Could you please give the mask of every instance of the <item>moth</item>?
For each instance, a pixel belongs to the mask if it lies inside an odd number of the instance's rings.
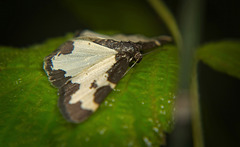
[[[86,31],[81,32],[79,36],[62,44],[59,48],[44,59],[44,69],[50,82],[59,89],[59,98],[58,105],[63,116],[69,121],[75,123],[80,123],[87,119],[92,113],[96,111],[99,106],[104,99],[115,87],[118,82],[123,76],[132,62],[136,63],[141,61],[142,57],[141,50],[149,49],[161,46],[163,42],[167,42],[171,41],[171,37],[163,36],[153,38],[149,38],[139,35],[129,35],[129,36],[120,34],[109,36],[100,34],[87,30]]]

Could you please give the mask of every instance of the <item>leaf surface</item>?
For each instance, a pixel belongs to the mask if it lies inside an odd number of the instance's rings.
[[[158,146],[164,142],[164,132],[170,132],[173,126],[173,116],[172,114],[178,75],[178,58],[176,46],[168,45],[159,48],[144,56],[142,61],[129,71],[125,77],[119,82],[115,90],[110,93],[110,94],[101,105],[99,109],[86,121],[80,124],[73,124],[66,121],[61,115],[57,107],[58,95],[57,89],[51,86],[43,69],[43,59],[65,41],[71,38],[71,33],[65,37],[50,39],[41,45],[37,45],[22,49],[18,49],[9,47],[1,47],[0,50],[0,114],[0,146],[97,146]]]

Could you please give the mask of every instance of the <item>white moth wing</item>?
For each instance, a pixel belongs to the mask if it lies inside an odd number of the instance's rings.
[[[119,78],[126,69],[128,67],[127,60],[123,60],[117,61],[116,58],[117,51],[104,46],[100,45],[88,40],[74,39],[76,40],[69,41],[62,45],[57,51],[46,57],[44,66],[45,70],[48,75],[50,80],[54,86],[58,87],[60,96],[59,101],[59,106],[62,113],[64,117],[68,120],[72,122],[79,122],[83,121],[89,117],[92,112],[96,111],[100,104],[111,90],[116,86],[116,79],[119,80]],[[123,64],[123,71],[115,74],[112,70],[120,70],[117,68],[121,68]]]
[[[106,86],[110,86],[111,90],[112,89],[117,85],[108,81],[108,76],[107,72],[116,62],[115,57],[113,54],[111,57],[105,58],[96,64],[86,69],[72,79],[72,83],[79,83],[80,85],[80,87],[78,91],[71,96],[71,101],[70,99],[69,104],[73,104],[79,102],[80,102],[83,104],[81,105],[82,109],[83,109],[95,111],[98,108],[99,104],[97,104],[94,100],[95,97],[94,94],[99,88]],[[92,87],[94,83],[96,87]]]
[[[96,44],[90,41],[84,40],[74,40],[72,53],[68,54],[59,54],[62,52],[60,52],[55,56],[52,59],[52,70],[62,70],[66,72],[65,77],[69,77],[67,76],[73,77],[77,75],[88,68],[102,60],[110,57],[118,53],[115,50]]]
[[[79,37],[80,38],[91,38],[106,39],[111,39],[111,37],[107,35],[100,34],[89,30],[85,30],[83,31],[82,31]]]
[[[79,38],[87,39],[89,38],[106,39],[112,39],[116,41],[130,41],[135,43],[142,42],[153,42],[157,44],[159,47],[161,44],[159,40],[165,40],[170,41],[171,39],[170,37],[166,36],[162,36],[151,38],[146,37],[142,35],[136,34],[138,35],[130,35],[118,34],[110,36],[106,35],[103,35],[92,31],[86,30],[81,33]]]

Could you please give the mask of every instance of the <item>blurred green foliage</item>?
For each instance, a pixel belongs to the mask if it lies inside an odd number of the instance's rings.
[[[232,76],[236,77],[240,79],[240,42],[236,40],[234,41],[233,39],[232,41],[228,40],[229,41],[222,41],[209,43],[199,48],[198,52],[197,50],[197,55],[198,59],[202,61],[213,68],[214,69],[221,72],[226,73]]]
[[[172,129],[173,123],[173,118],[172,114],[177,82],[178,64],[178,60],[177,49],[170,44],[155,50],[144,57],[142,61],[132,69],[128,73],[119,83],[116,88],[106,99],[102,104],[97,112],[96,112],[86,121],[80,124],[72,124],[67,122],[61,115],[57,107],[57,99],[58,101],[57,89],[51,86],[42,68],[43,58],[49,54],[54,50],[62,43],[73,36],[70,34],[65,37],[51,39],[41,45],[37,45],[20,50],[15,48],[5,47],[1,47],[0,62],[0,97],[1,101],[0,106],[0,114],[1,118],[0,125],[1,129],[0,134],[0,146],[93,146],[97,144],[99,146],[145,146],[150,144],[156,147],[164,142],[164,132],[168,132]]]

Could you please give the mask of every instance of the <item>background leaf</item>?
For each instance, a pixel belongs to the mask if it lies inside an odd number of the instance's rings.
[[[235,77],[240,78],[240,42],[238,41],[222,41],[220,42],[216,42],[207,44],[202,47],[197,51],[197,55],[198,59],[203,61],[205,63],[212,67],[214,69],[218,71],[223,72]]]
[[[65,37],[52,39],[41,45],[37,45],[20,50],[15,48],[5,47],[1,47],[0,62],[0,114],[1,118],[0,123],[0,146],[91,146],[97,145],[100,146],[158,146],[164,142],[164,132],[169,132],[172,128],[173,122],[173,118],[172,114],[177,82],[178,64],[177,57],[177,49],[171,45],[167,45],[156,50],[144,56],[143,60],[133,68],[129,72],[118,84],[115,91],[111,92],[102,104],[97,112],[92,115],[88,120],[80,124],[76,124],[68,123],[61,115],[57,107],[57,99],[58,101],[57,89],[51,86],[42,68],[43,58],[49,54],[65,41],[73,36],[70,34]]]

